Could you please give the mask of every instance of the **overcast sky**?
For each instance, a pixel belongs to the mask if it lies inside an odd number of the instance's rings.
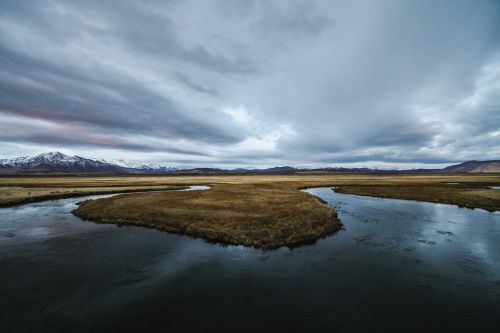
[[[475,0],[313,1],[253,1],[247,0],[197,1],[37,1],[3,0],[0,5],[0,156],[30,155],[56,150],[86,157],[137,160],[175,165],[232,167],[289,165],[300,166],[350,166],[407,167],[443,165],[473,159],[500,159],[500,1]]]

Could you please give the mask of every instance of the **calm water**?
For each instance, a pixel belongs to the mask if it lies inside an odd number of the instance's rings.
[[[83,222],[69,213],[82,198],[50,201],[0,210],[0,321],[3,332],[40,331],[57,332],[126,330],[145,330],[160,327],[165,331],[234,331],[304,331],[423,330],[479,329],[486,331],[500,331],[500,215],[480,210],[469,210],[445,205],[337,194],[326,188],[307,190],[325,199],[337,209],[346,229],[313,245],[290,249],[286,248],[266,252],[240,247],[209,244],[201,240],[138,227],[121,227]]]

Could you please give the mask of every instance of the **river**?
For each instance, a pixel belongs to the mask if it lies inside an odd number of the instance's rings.
[[[369,330],[400,331],[468,329],[500,331],[500,214],[478,210],[471,210],[448,205],[338,194],[327,187],[305,190],[322,198],[336,209],[345,229],[307,246],[264,251],[238,246],[224,246],[185,236],[173,235],[153,229],[84,222],[69,213],[82,198],[62,199],[0,209],[0,322],[4,332],[40,331],[55,332],[145,331],[160,327],[165,331],[240,331],[364,331]]]

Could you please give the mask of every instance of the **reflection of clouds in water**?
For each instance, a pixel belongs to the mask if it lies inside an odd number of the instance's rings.
[[[480,259],[480,262],[485,269],[487,269],[490,267],[496,270],[498,274],[500,271],[500,267],[497,267],[497,263],[495,259],[499,258],[495,258],[491,255],[492,249],[489,248],[488,244],[481,241],[471,242],[469,247],[471,252],[476,258]]]
[[[52,231],[50,227],[35,227],[37,228],[32,228],[24,230],[20,233],[21,235],[31,237],[42,237],[42,238],[50,236]]]
[[[191,191],[202,190],[206,190],[210,189],[210,186],[198,185],[193,185],[195,186],[191,186],[187,189],[181,190],[176,190],[179,191]],[[177,191],[175,190],[174,190],[172,191]]]
[[[280,261],[276,259],[292,254],[296,256],[313,256],[319,260],[332,255],[328,249],[335,245],[348,250],[353,244],[352,239],[359,235],[371,234],[370,242],[364,242],[363,246],[377,252],[394,245],[401,247],[416,247],[416,254],[438,265],[442,265],[458,253],[462,256],[470,255],[482,259],[482,265],[496,268],[500,246],[493,241],[500,239],[499,216],[480,210],[461,209],[456,206],[401,200],[374,198],[335,193],[329,188],[308,189],[307,192],[321,197],[339,207],[340,216],[347,225],[347,232],[339,232],[335,236],[319,241],[316,245],[291,250],[287,248],[266,252],[240,246],[211,245],[202,240],[185,236],[168,235],[165,246],[165,251],[150,264],[148,270],[153,276],[173,278],[213,264],[220,264],[229,269],[233,267],[261,267],[264,261],[270,268],[268,274],[284,269],[291,271],[302,269],[298,260]],[[77,236],[84,233],[116,228],[119,235],[121,230],[115,226],[83,222],[69,213],[79,201],[113,196],[118,194],[109,194],[50,201],[10,208],[0,209],[1,232],[7,234],[16,233],[15,237],[1,238],[3,242],[36,241],[42,241],[51,237],[66,236]],[[353,216],[342,216],[341,209],[372,219],[371,223],[361,223]],[[125,229],[140,238],[143,228],[130,227]],[[432,246],[418,243],[419,238],[436,243]],[[439,231],[452,232],[453,236],[436,232]],[[157,231],[151,231],[150,236],[156,235]]]
[[[93,195],[71,198],[50,200],[0,209],[1,232],[6,235],[17,235],[14,237],[2,237],[3,240],[12,242],[17,241],[28,241],[31,239],[45,239],[72,234],[76,234],[80,232],[86,232],[104,228],[109,228],[110,225],[97,224],[93,223],[80,223],[83,221],[69,213],[75,208],[77,203],[85,200],[107,198],[121,194],[119,193],[108,194]],[[207,186],[190,186],[190,188],[183,191],[198,190],[205,190],[211,188]]]
[[[440,225],[428,225],[433,230],[448,231],[453,232],[454,235],[459,236],[464,230],[466,233],[469,225],[469,220],[465,214],[461,214],[461,211],[455,207],[450,205],[440,204],[429,204],[429,210],[432,214],[432,220],[435,222],[440,223]],[[447,221],[452,221],[451,223]]]
[[[81,220],[73,216],[70,212],[82,198],[71,198],[67,199],[52,200],[12,207],[0,209],[0,217],[2,232],[6,234],[14,234],[14,237],[3,238],[3,241],[10,244],[18,242],[27,242],[48,239],[68,235],[75,235],[82,232],[87,232],[104,227],[93,223],[80,223]]]
[[[311,245],[293,249],[283,248],[273,251],[264,251],[238,246],[225,246],[209,244],[202,240],[139,227],[122,227],[84,222],[68,213],[81,198],[27,207],[25,215],[17,214],[18,223],[11,221],[4,222],[6,211],[0,210],[0,231],[7,226],[13,230],[29,230],[34,234],[29,242],[0,243],[0,261],[4,262],[3,286],[11,285],[11,299],[23,301],[22,297],[44,301],[42,310],[55,309],[56,315],[64,303],[64,310],[79,314],[84,325],[89,318],[111,314],[109,320],[115,320],[114,314],[134,313],[139,319],[156,320],[165,325],[165,313],[177,316],[176,310],[187,311],[209,321],[215,311],[231,316],[243,309],[251,316],[244,319],[262,316],[262,298],[270,309],[283,308],[286,315],[313,307],[314,314],[326,318],[344,308],[354,315],[360,311],[367,313],[385,305],[383,297],[389,294],[390,309],[395,304],[409,304],[412,310],[426,303],[427,316],[437,310],[439,320],[461,318],[471,315],[469,305],[474,304],[472,311],[490,316],[495,311],[489,300],[497,296],[500,277],[500,216],[477,210],[460,209],[455,206],[337,194],[330,189],[313,191],[330,203],[360,215],[377,219],[377,223],[361,223],[352,216],[339,214],[347,225],[346,229]],[[440,312],[441,307],[440,296],[446,297],[446,304],[456,305],[444,319]],[[43,299],[44,292],[53,289],[61,298]],[[18,286],[23,287],[28,283],[33,293],[28,295],[18,292]],[[26,306],[27,316],[39,316],[38,308]],[[62,238],[49,240],[47,231]],[[438,230],[450,231],[455,235],[439,234]],[[37,273],[35,282],[30,278],[35,268]],[[61,281],[65,284],[64,293],[60,293]],[[455,309],[467,309],[457,315]],[[228,308],[237,311],[228,314]],[[420,239],[435,243],[422,243]],[[340,320],[346,321],[341,312]],[[143,310],[148,316],[141,316]]]
[[[451,262],[447,263],[444,261],[451,257],[455,257],[460,267],[466,272],[496,272],[497,275],[500,271],[499,261],[500,245],[495,240],[500,239],[500,231],[497,224],[500,220],[493,214],[483,210],[477,209],[473,210],[444,204],[430,204],[430,211],[433,215],[433,220],[440,224],[435,224],[429,225],[429,239],[446,240],[451,240],[442,243],[433,255],[440,256],[440,260],[445,264],[451,265]],[[432,234],[432,230],[437,231],[452,232],[453,234],[440,233]]]
[[[342,194],[314,189],[307,192],[320,196],[335,206],[342,217],[349,223],[349,213],[354,212],[359,215],[373,216],[377,218],[379,224],[356,224],[347,226],[347,230],[359,230],[358,234],[369,234],[384,238],[384,246],[398,245],[401,247],[414,248],[414,254],[433,269],[441,274],[461,274],[454,271],[458,262],[463,272],[494,272],[498,276],[500,269],[500,216],[480,209],[472,210],[451,205],[392,199],[384,199]],[[362,245],[369,247],[375,243],[365,242]],[[372,246],[371,250],[379,251]],[[359,247],[357,243],[353,245]]]

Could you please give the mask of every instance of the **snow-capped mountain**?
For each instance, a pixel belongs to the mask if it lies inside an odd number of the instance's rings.
[[[0,173],[33,172],[81,173],[133,173],[142,174],[185,173],[200,174],[212,173],[221,174],[226,173],[230,174],[271,173],[306,173],[310,172],[317,173],[358,172],[364,173],[368,172],[375,173],[422,172],[499,172],[500,168],[500,161],[471,161],[441,169],[384,170],[380,170],[367,168],[348,168],[338,167],[310,168],[285,166],[262,169],[238,169],[200,168],[182,169],[155,164],[147,164],[138,162],[121,160],[97,160],[85,158],[78,156],[71,156],[58,152],[51,152],[31,157],[26,156],[22,157],[0,159]]]
[[[21,157],[10,159],[4,159],[0,160],[0,168],[4,171],[11,171],[54,172],[120,172],[121,168],[114,165],[77,156],[69,156],[59,152],[50,152],[31,157]]]
[[[58,152],[50,152],[31,157],[27,156],[0,160],[0,171],[7,172],[68,172],[77,173],[81,172],[86,173],[143,173],[168,172],[173,171],[177,169],[158,165],[150,164],[143,164],[135,162],[128,162],[122,160],[118,162],[110,162],[103,160],[97,160],[89,159],[78,156],[71,156]]]
[[[166,172],[179,170],[179,168],[163,166],[163,165],[149,163],[145,163],[134,161],[128,161],[120,159],[121,160],[101,160],[102,162],[111,164],[119,166],[125,168],[130,169],[145,170]]]

